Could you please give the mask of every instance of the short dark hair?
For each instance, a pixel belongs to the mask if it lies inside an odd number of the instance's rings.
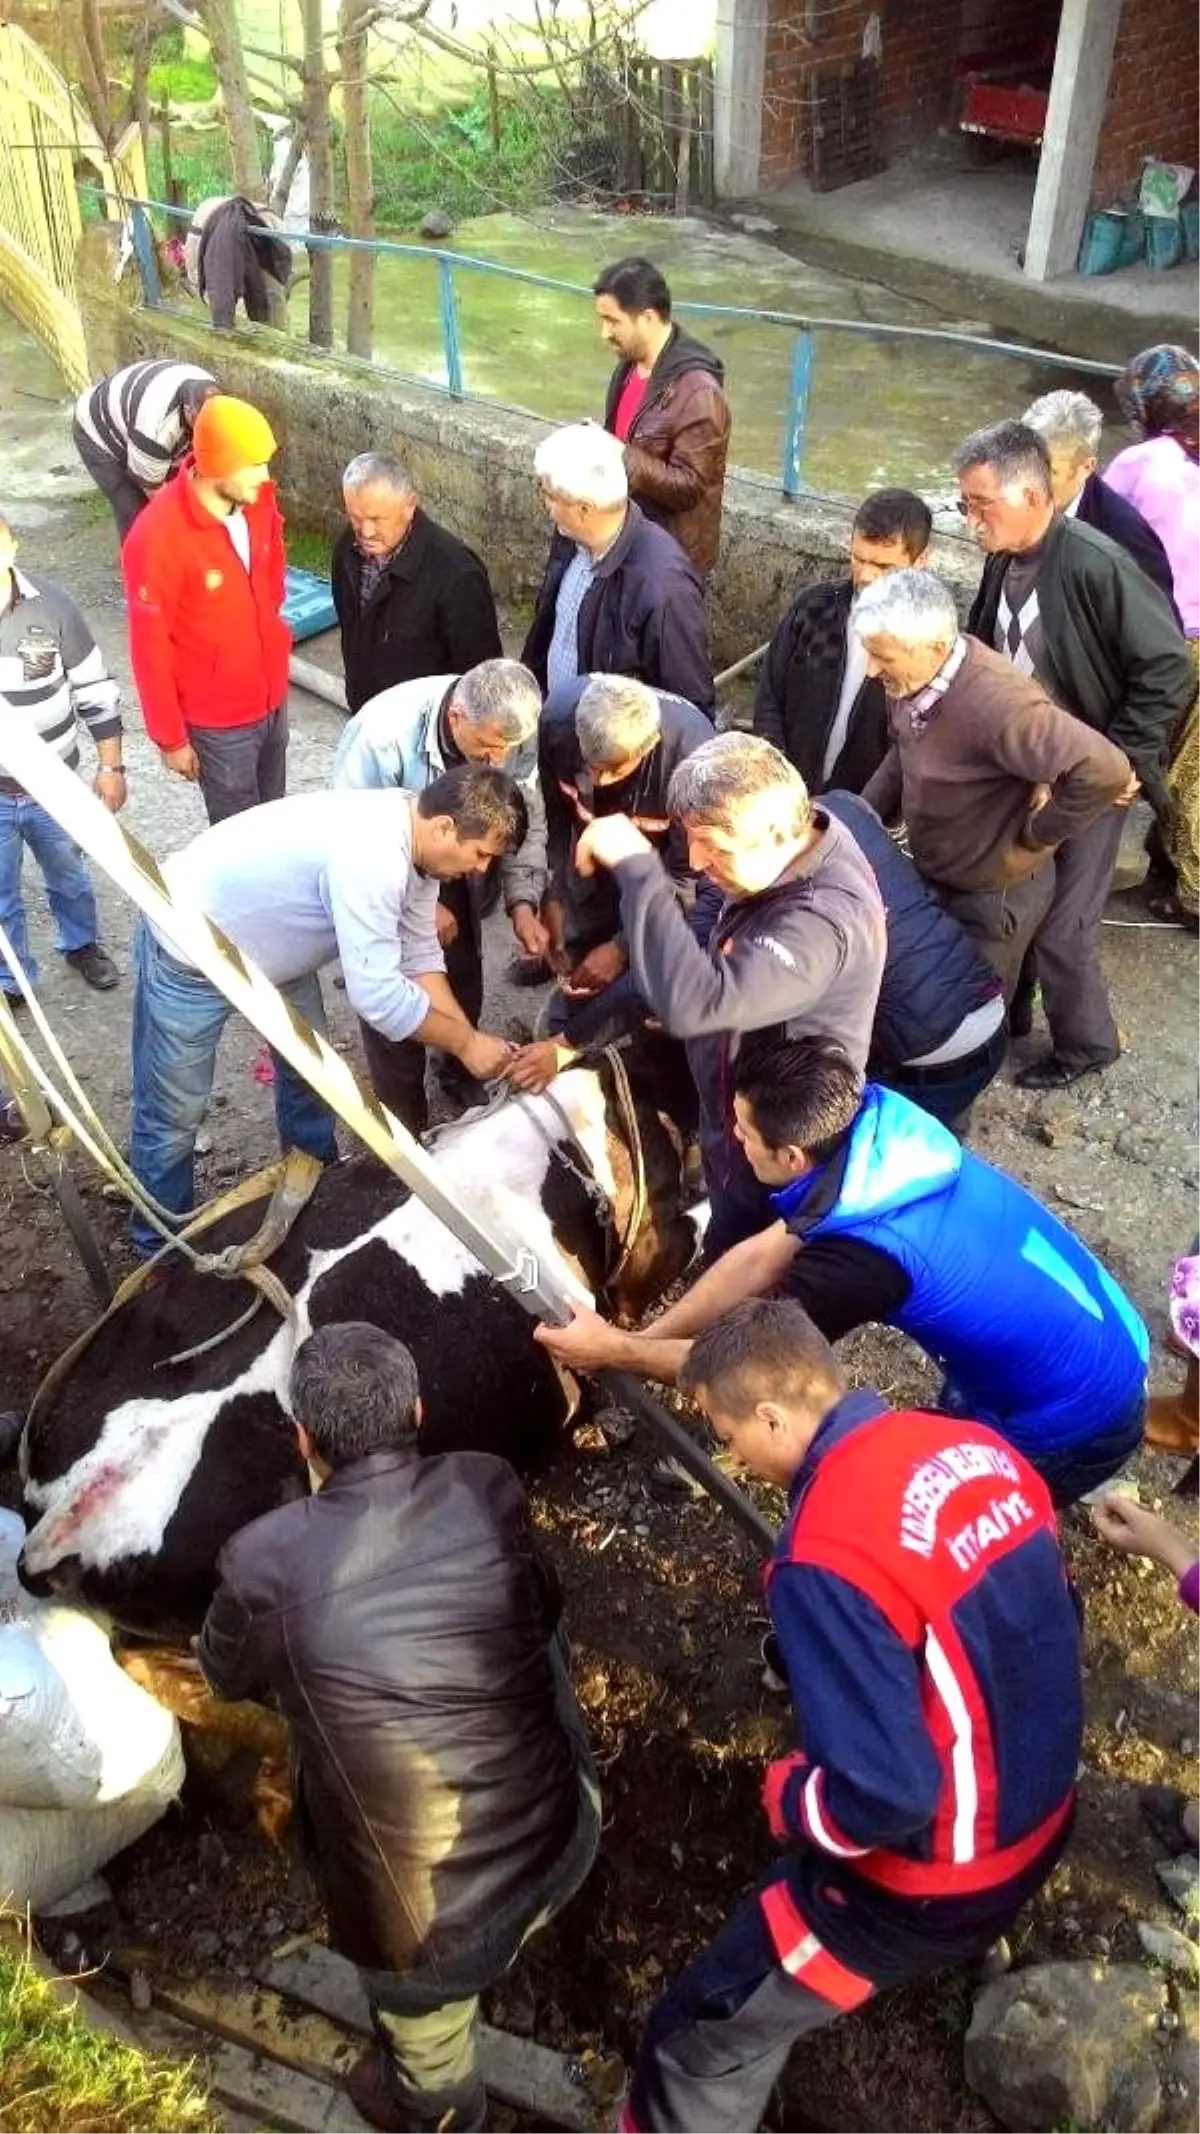
[[[648,309],[655,310],[665,321],[671,318],[671,297],[668,284],[660,269],[644,256],[632,255],[611,264],[603,269],[593,285],[593,295],[610,295],[625,313],[633,314]]]
[[[1051,493],[1051,466],[1047,441],[1030,425],[1024,421],[1006,420],[980,429],[970,435],[952,455],[951,464],[956,476],[964,475],[979,466],[991,466],[1003,486],[1025,484],[1039,489],[1048,498]]]
[[[677,1377],[680,1390],[692,1397],[703,1387],[730,1415],[748,1414],[759,1400],[774,1397],[823,1414],[845,1393],[847,1383],[830,1345],[801,1306],[787,1297],[744,1300],[696,1337]]]
[[[454,821],[459,838],[465,840],[498,835],[503,838],[503,851],[515,852],[523,845],[528,829],[528,805],[518,785],[507,773],[495,767],[474,763],[463,763],[443,772],[417,795],[417,811],[426,820],[445,815]]]
[[[810,1036],[798,1039],[751,1043],[736,1063],[732,1088],[750,1106],[758,1133],[771,1149],[797,1147],[822,1162],[853,1124],[862,1103],[864,1082],[841,1045],[829,1037]]]
[[[309,1433],[322,1460],[335,1469],[379,1451],[410,1449],[416,1443],[419,1386],[415,1361],[406,1346],[380,1328],[364,1321],[331,1322],[311,1334],[298,1348],[290,1373],[289,1398],[293,1414]]]
[[[852,529],[868,540],[882,542],[901,539],[910,558],[920,556],[929,545],[933,523],[931,511],[922,498],[915,493],[901,488],[885,488],[870,493],[864,498],[855,515]]]

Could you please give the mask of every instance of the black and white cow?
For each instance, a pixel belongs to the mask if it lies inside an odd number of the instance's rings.
[[[107,1321],[27,1428],[21,1450],[27,1537],[21,1573],[36,1590],[68,1594],[105,1609],[126,1627],[160,1636],[194,1627],[212,1595],[216,1557],[229,1535],[304,1486],[284,1399],[294,1347],[314,1326],[353,1318],[369,1320],[403,1339],[416,1357],[425,1408],[423,1449],[487,1448],[529,1471],[548,1457],[569,1413],[569,1392],[546,1354],[531,1338],[531,1320],[391,1173],[369,1159],[331,1167],[271,1264],[296,1301],[294,1329],[264,1305],[248,1326],[203,1354],[172,1361],[239,1317],[248,1292],[175,1262]],[[566,1289],[589,1301],[601,1293],[616,1237],[624,1239],[634,1200],[631,1136],[608,1058],[560,1074],[547,1100],[530,1097],[467,1121],[443,1140],[436,1155],[449,1186],[484,1223],[530,1250]],[[679,1135],[654,1096],[664,1090],[660,1061],[644,1050],[627,1060],[646,1186],[645,1212],[608,1306],[619,1313],[638,1313],[682,1272],[695,1252],[697,1221],[683,1210]],[[261,1203],[214,1227],[203,1242],[212,1251],[252,1234],[262,1214]],[[611,1202],[611,1224],[588,1189],[588,1168]]]

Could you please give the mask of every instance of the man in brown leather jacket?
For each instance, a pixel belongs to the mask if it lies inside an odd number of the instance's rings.
[[[270,1692],[290,1724],[296,1763],[298,1820],[313,1852],[333,1948],[362,1968],[379,2044],[351,2070],[346,2086],[359,2113],[383,2129],[482,2128],[486,2106],[475,2041],[478,1995],[502,1976],[531,1932],[555,1914],[584,1881],[599,1842],[599,1795],[585,1733],[560,1650],[558,1586],[532,1545],[525,1495],[511,1466],[489,1453],[420,1454],[416,1437],[421,1415],[415,1366],[409,1350],[377,1326],[351,1322],[322,1326],[297,1351],[289,1400],[317,1492],[255,1520],[229,1541],[197,1651],[206,1677],[218,1695],[235,1699]]]
[[[610,381],[603,425],[623,442],[630,494],[647,517],[665,526],[700,572],[709,573],[715,564],[719,544],[722,496],[731,422],[729,405],[723,390],[724,367],[715,353],[671,322],[671,292],[660,270],[644,257],[631,256],[606,267],[593,285],[601,336],[621,357]]]

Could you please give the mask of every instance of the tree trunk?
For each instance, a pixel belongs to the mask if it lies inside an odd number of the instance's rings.
[[[334,175],[330,120],[330,80],[324,56],[322,0],[301,0],[304,49],[303,76],[304,120],[310,163],[310,221],[314,232],[323,233],[334,228]],[[333,347],[333,252],[323,247],[310,247],[309,338],[313,346]]]
[[[136,26],[133,34],[131,92],[132,115],[139,126],[144,161],[149,170],[151,141],[151,115],[149,95],[149,71],[154,34],[147,18],[142,18]]]
[[[76,23],[76,47],[80,73],[80,86],[93,123],[106,151],[111,153],[116,136],[109,98],[107,68],[98,0],[81,0]]]
[[[257,128],[253,114],[240,31],[233,0],[195,0],[209,40],[213,64],[222,93],[233,167],[234,191],[260,202],[264,199],[264,182]]]
[[[340,64],[345,138],[349,234],[356,239],[371,239],[375,236],[372,159],[368,83],[368,35],[366,27],[367,0],[341,0],[337,46]],[[373,347],[375,253],[368,251],[350,254],[347,336],[347,353],[370,360]]]

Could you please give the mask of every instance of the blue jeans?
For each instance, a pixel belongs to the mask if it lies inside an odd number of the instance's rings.
[[[233,1008],[204,975],[180,963],[157,940],[144,918],[139,920],[134,936],[133,1093],[130,1151],[131,1166],[147,1192],[182,1218],[194,1208],[194,1141],[209,1102],[220,1035]],[[333,1115],[307,1082],[274,1052],[276,1121],[282,1148],[294,1146],[328,1163],[337,1157]],[[288,1000],[319,1030],[325,1030],[319,980],[314,972],[280,989]],[[144,1255],[159,1249],[159,1235],[135,1215],[130,1225],[134,1248]]]
[[[61,954],[87,947],[98,939],[97,909],[89,871],[78,847],[47,811],[30,798],[0,794],[0,919],[31,981],[37,978],[37,964],[28,951],[25,909],[21,893],[22,850],[27,843],[41,870],[54,923],[54,944]],[[11,996],[19,991],[5,965],[0,983]]]

